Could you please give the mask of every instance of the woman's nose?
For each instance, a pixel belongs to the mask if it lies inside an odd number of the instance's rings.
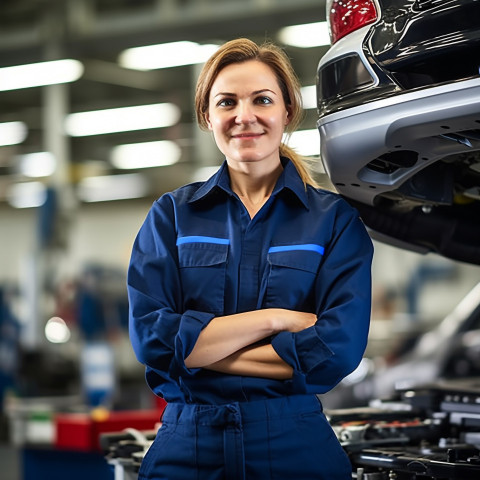
[[[236,116],[236,123],[241,124],[250,124],[256,122],[256,116],[254,110],[252,106],[245,103],[240,103],[237,105]]]

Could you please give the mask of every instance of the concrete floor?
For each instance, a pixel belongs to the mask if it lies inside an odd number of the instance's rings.
[[[17,449],[9,445],[0,444],[0,476],[2,480],[21,480],[20,454]]]

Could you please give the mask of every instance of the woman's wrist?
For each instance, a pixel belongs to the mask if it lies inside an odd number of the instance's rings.
[[[276,308],[270,308],[265,311],[267,312],[268,324],[272,335],[274,335],[284,330],[285,330],[285,325],[284,316],[281,315],[282,309]]]

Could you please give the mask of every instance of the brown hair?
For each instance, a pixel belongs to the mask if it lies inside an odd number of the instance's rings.
[[[300,84],[287,55],[280,47],[271,43],[265,43],[260,46],[251,40],[244,38],[240,38],[226,43],[215,52],[204,65],[197,82],[195,94],[195,106],[196,116],[199,126],[203,129],[207,129],[206,115],[208,111],[210,91],[215,80],[221,70],[231,64],[255,60],[259,61],[270,67],[276,76],[284,101],[290,112],[290,123],[285,127],[288,135],[297,129],[303,118],[303,108],[300,90]],[[305,163],[304,158],[298,154],[291,148],[283,143],[280,146],[280,155],[285,156],[291,159],[305,184],[317,185]]]

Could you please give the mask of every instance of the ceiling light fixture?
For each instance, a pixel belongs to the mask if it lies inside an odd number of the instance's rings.
[[[24,122],[18,121],[10,122],[0,123],[0,146],[14,145],[22,143],[26,139],[28,132],[27,126]]]
[[[203,182],[207,180],[219,170],[220,166],[221,165],[216,165],[218,166],[206,166],[197,168],[193,173],[192,178],[192,182]]]
[[[47,198],[47,193],[45,185],[40,182],[25,182],[23,183],[17,183],[10,186],[6,194],[7,200],[10,205],[15,208],[31,208],[43,206]]]
[[[83,65],[80,61],[72,59],[57,60],[0,68],[0,91],[6,91],[72,82],[78,80],[83,73],[84,69]]]
[[[118,60],[120,65],[127,68],[141,70],[149,70],[167,68],[179,66],[203,63],[220,47],[218,45],[210,44],[203,45],[189,41],[179,41],[168,43],[136,47],[125,50],[120,54]]]
[[[278,34],[279,40],[284,44],[301,48],[309,48],[330,45],[330,40],[327,22],[316,22],[307,24],[289,26],[281,29]]]
[[[160,104],[155,104],[138,106],[124,107],[86,112],[73,113],[67,116],[65,124],[66,132],[70,135],[76,137],[96,135],[120,132],[131,131],[167,127],[175,124],[179,121],[181,113],[179,107],[171,103],[164,103]]]
[[[54,173],[56,166],[56,161],[54,155],[49,152],[36,152],[17,156],[17,160],[19,173],[24,176],[33,178],[48,177]]]
[[[144,197],[148,192],[148,185],[146,179],[141,174],[133,174],[109,175],[85,178],[79,182],[77,192],[79,199],[85,202],[95,202],[119,200],[131,199]]]
[[[303,107],[305,109],[313,109],[317,108],[317,97],[316,88],[315,84],[310,86],[306,86],[301,88],[301,92]]]
[[[171,165],[178,162],[181,156],[181,149],[174,141],[155,141],[141,143],[118,145],[112,149],[111,158],[111,162],[114,167],[121,169],[136,169],[156,167]]]
[[[307,130],[302,130],[294,132],[289,136],[291,137],[284,136],[284,141],[300,155],[308,157],[312,156],[319,157],[320,155],[320,139],[319,135],[318,130],[314,129]]]

